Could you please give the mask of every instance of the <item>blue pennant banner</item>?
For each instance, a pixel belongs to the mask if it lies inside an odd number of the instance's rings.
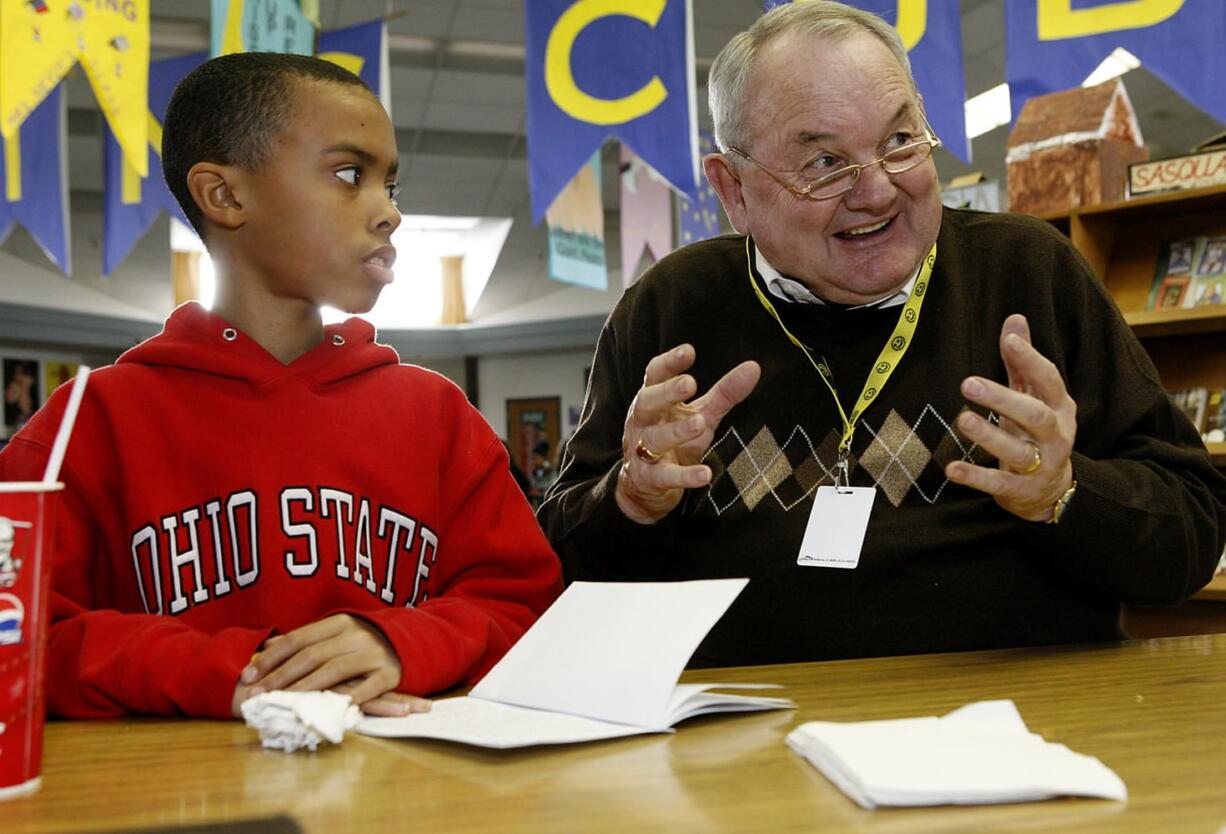
[[[680,192],[696,198],[699,181],[693,59],[692,15],[689,0],[535,0],[525,3],[528,147],[533,221],[539,223],[556,197],[608,137],[616,137]]]
[[[317,57],[329,60],[358,75],[369,88],[377,95],[390,114],[390,85],[388,81],[388,60],[386,30],[386,22],[381,19],[320,34]]]
[[[1226,10],[1222,0],[1035,0],[1011,0],[1006,5],[1006,79],[1009,84],[1014,119],[1030,97],[1079,86],[1116,48],[1123,48],[1186,99],[1219,120],[1226,120]]]
[[[149,178],[140,178],[124,161],[118,143],[109,128],[105,127],[104,171],[103,274],[110,275],[127,256],[163,210],[187,224],[187,220],[168,188],[162,175],[161,156],[162,123],[172,92],[180,80],[207,57],[203,52],[150,63],[148,94],[149,144]]]
[[[695,201],[680,196],[677,201],[678,221],[678,245],[684,245],[719,235],[721,228],[720,219],[722,208],[713,186],[704,178]],[[715,152],[714,136],[705,131],[700,131],[700,150],[703,155]]]
[[[967,164],[971,162],[971,148],[965,125],[965,109],[966,89],[962,51],[960,9],[958,0],[843,0],[849,5],[877,14],[897,28],[908,53],[916,83],[923,98],[926,115],[945,148]],[[788,4],[789,0],[764,0],[765,11]]]
[[[5,151],[0,160],[20,158],[20,177],[10,182],[6,174],[6,165],[0,163],[0,242],[6,239],[16,223],[21,223],[29,232],[47,256],[65,274],[71,274],[67,194],[66,189],[64,130],[65,121],[63,83],[59,83],[21,125],[13,147],[0,138],[0,147]]]

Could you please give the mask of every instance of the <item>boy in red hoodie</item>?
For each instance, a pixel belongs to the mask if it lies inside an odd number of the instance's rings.
[[[324,303],[352,313],[369,311],[392,275],[397,153],[393,126],[377,100],[357,77],[323,60],[293,55],[247,52],[209,60],[181,81],[166,111],[162,166],[170,188],[209,249],[217,270],[217,299],[212,312],[192,302],[173,311],[162,332],[92,375],[61,474],[66,485],[57,524],[47,688],[50,713],[73,718],[132,714],[235,716],[242,701],[260,691],[331,689],[347,693],[369,713],[394,715],[429,706],[420,696],[479,679],[560,592],[559,566],[512,477],[500,439],[452,383],[428,370],[404,365],[360,318],[324,328],[319,311]],[[62,387],[0,455],[0,480],[38,480],[68,397]]]

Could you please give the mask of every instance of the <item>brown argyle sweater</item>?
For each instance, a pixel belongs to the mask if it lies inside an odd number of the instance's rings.
[[[753,664],[1118,639],[1121,601],[1177,602],[1209,581],[1226,537],[1226,479],[1211,465],[1196,432],[1166,396],[1148,357],[1087,265],[1062,235],[1031,218],[945,209],[936,262],[912,347],[859,422],[852,447],[852,484],[878,487],[859,566],[853,570],[798,566],[796,561],[816,487],[831,483],[841,425],[830,394],[814,369],[754,297],[743,236],[725,236],[686,247],[662,260],[620,300],[600,336],[582,420],[564,455],[559,478],[538,514],[562,560],[567,580],[670,580],[747,576],[751,583],[700,647],[694,665]],[[1079,409],[1073,467],[1078,490],[1059,526],[1025,522],[999,508],[990,497],[947,481],[943,465],[956,458],[989,459],[953,429],[954,417],[966,406],[958,385],[969,374],[1006,380],[998,345],[1001,323],[1011,313],[1026,314],[1037,349],[1057,365]],[[701,392],[741,361],[754,358],[764,369],[759,386],[720,424],[706,459],[715,476],[708,488],[690,491],[675,512],[656,525],[640,526],[621,516],[613,498],[625,414],[652,357],[685,341],[696,346],[695,376]],[[896,323],[901,308],[855,309],[786,302],[770,297],[795,336],[828,362],[845,403],[859,394],[870,368]]]

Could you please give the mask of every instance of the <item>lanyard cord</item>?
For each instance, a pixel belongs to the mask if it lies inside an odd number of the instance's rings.
[[[748,235],[745,239],[747,272],[752,287],[760,303],[775,320],[787,338],[801,350],[829,389],[843,425],[842,435],[839,447],[839,466],[845,486],[847,481],[847,460],[857,421],[882,389],[905,354],[911,343],[936,258],[936,243],[923,259],[920,271],[889,339],[881,350],[850,415],[846,413],[840,401],[828,366],[815,360],[807,347],[789,331],[772,303],[759,286],[754,277]]]

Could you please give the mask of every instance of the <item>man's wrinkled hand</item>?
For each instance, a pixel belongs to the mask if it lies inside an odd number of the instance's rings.
[[[966,378],[961,385],[964,397],[1000,416],[999,426],[969,410],[962,412],[956,426],[963,435],[997,458],[998,467],[981,467],[966,461],[953,461],[944,470],[951,481],[991,494],[1002,508],[1029,522],[1050,520],[1055,504],[1073,484],[1071,457],[1076,434],[1076,405],[1056,367],[1031,345],[1029,327],[1024,315],[1010,315],[1001,329],[1000,350],[1008,375],[1008,385],[977,377]]]
[[[699,462],[713,441],[715,432],[725,415],[752,392],[761,375],[760,365],[752,361],[743,362],[720,379],[703,396],[691,399],[697,392],[697,382],[686,372],[696,359],[693,346],[684,344],[653,358],[647,365],[643,384],[628,409],[623,431],[623,458],[615,495],[619,507],[627,517],[641,524],[651,524],[663,518],[679,504],[686,488],[701,488],[711,481],[711,469]]]

